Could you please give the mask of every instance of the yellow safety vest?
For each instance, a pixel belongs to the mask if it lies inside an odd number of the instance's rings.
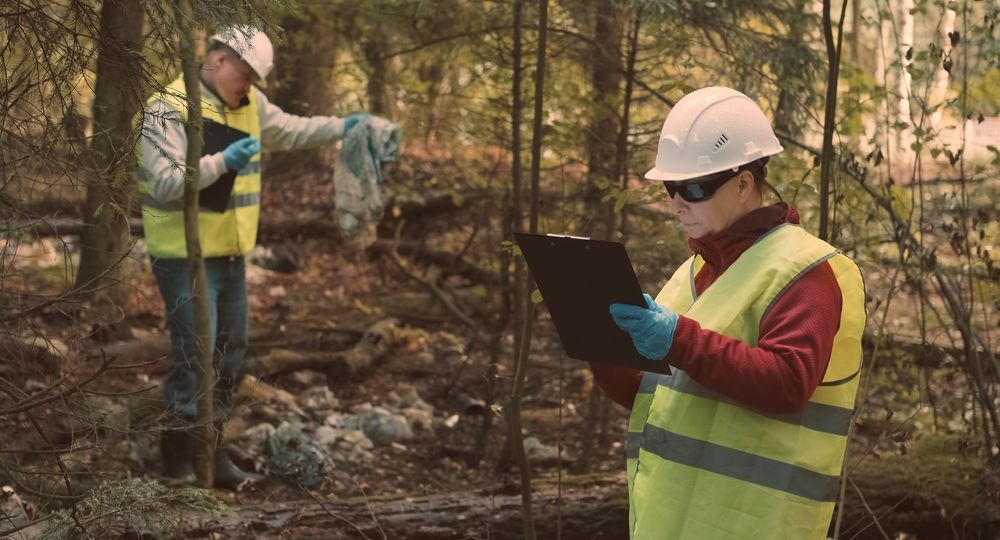
[[[260,213],[261,186],[260,157],[259,152],[236,177],[226,212],[199,211],[199,238],[203,257],[246,255],[255,245]],[[184,228],[182,200],[161,203],[153,198],[149,180],[144,174],[138,183],[142,207],[143,225],[148,251],[152,256],[168,258],[187,258],[187,252]],[[249,104],[234,110],[221,110],[209,101],[202,99],[202,117],[248,133],[259,140],[261,129],[255,92],[248,93]],[[182,76],[170,84],[164,91],[150,98],[149,103],[163,101],[178,111],[183,120],[187,120],[186,90]]]
[[[834,508],[858,384],[862,356],[861,341],[865,321],[864,286],[858,265],[832,247],[797,226],[785,225],[773,229],[742,254],[700,297],[695,293],[694,278],[703,263],[698,255],[685,262],[659,293],[657,302],[699,322],[701,326],[756,347],[759,325],[776,298],[806,272],[825,261],[830,264],[844,297],[841,318],[824,379],[803,409],[793,414],[767,414],[748,408],[697,383],[683,371],[675,369],[669,376],[645,372],[636,397],[628,426],[627,467],[630,502],[630,532],[633,539],[709,540],[724,539],[825,539]]]

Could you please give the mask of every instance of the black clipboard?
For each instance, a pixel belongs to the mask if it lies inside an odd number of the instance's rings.
[[[623,303],[646,307],[643,293],[623,244],[617,242],[596,240],[578,237],[515,232],[514,235],[552,319],[567,356],[573,359],[612,364],[647,371],[669,374],[670,370],[666,362],[649,360],[637,352],[628,334],[616,326],[609,313],[610,303]]]
[[[250,136],[249,133],[228,126],[206,118],[203,122],[203,145],[202,156],[213,154],[221,152],[233,142]],[[209,211],[221,213],[227,210],[237,172],[229,171],[221,176],[212,184],[199,191],[199,204],[201,209]]]

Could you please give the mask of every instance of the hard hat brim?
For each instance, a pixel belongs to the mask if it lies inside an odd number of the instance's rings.
[[[702,171],[678,173],[680,172],[668,172],[658,168],[654,167],[645,173],[644,178],[648,180],[657,181],[665,181],[680,182],[705,176],[742,166],[755,161],[752,159],[734,167],[729,165],[722,167],[717,167]],[[776,151],[769,151],[759,158],[772,156],[782,152],[783,148],[779,145]]]
[[[714,171],[683,173],[670,173],[654,167],[644,174],[644,179],[656,181],[681,182],[702,177],[729,169],[732,167],[725,167]]]
[[[645,173],[644,178],[648,180],[659,181],[675,181],[680,180],[675,173],[673,174],[662,171],[655,167]]]

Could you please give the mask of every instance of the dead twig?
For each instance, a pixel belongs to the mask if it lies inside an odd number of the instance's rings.
[[[877,516],[872,508],[867,503],[860,489],[853,480],[853,479],[848,476],[847,478],[858,495],[861,502],[864,507],[868,512],[873,522],[885,540],[891,540],[891,538],[882,527]],[[863,528],[852,536],[852,539],[857,537],[862,532],[867,529],[870,525]],[[900,501],[885,513],[889,513],[905,500],[905,498]]]
[[[53,518],[57,514],[51,513],[25,524],[5,530],[0,531],[0,538],[6,538],[18,532]]]
[[[20,401],[16,406],[0,410],[0,417],[27,411],[42,405],[67,397],[72,394],[82,390],[84,386],[88,384],[104,373],[114,360],[104,357],[101,364],[95,372],[81,382],[69,386],[66,390],[47,397],[41,397],[65,382],[69,377],[75,373],[75,370],[68,373],[55,382],[44,389],[33,394],[24,400]],[[15,399],[12,394],[10,398]]]
[[[31,455],[54,454],[60,454],[80,452],[97,448],[100,446],[96,445],[85,445],[87,446],[61,448],[44,450],[30,449],[4,449],[0,448],[0,454],[16,454]],[[4,535],[0,534],[0,538]]]
[[[85,394],[90,395],[113,397],[119,397],[135,395],[143,393],[161,386],[158,384],[154,384],[140,389],[127,391],[115,392],[106,392],[94,390],[90,390],[81,388],[80,391]]]
[[[423,286],[428,290],[464,325],[470,328],[475,329],[478,325],[467,315],[462,310],[456,306],[450,297],[441,289],[430,280],[426,280],[409,269],[394,247],[388,251],[388,255],[398,269],[411,280]],[[400,231],[403,223],[401,221],[396,231],[396,241],[398,245]]]
[[[341,515],[335,513],[331,510],[317,497],[307,488],[300,485],[299,487],[315,502],[316,502],[325,513],[331,517],[347,524],[367,540],[371,539],[354,523]],[[382,534],[384,540],[385,538],[384,531]]]

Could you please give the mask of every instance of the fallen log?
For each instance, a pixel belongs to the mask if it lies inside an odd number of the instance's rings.
[[[893,368],[902,363],[911,363],[916,365],[936,368],[952,363],[965,357],[964,349],[951,345],[945,345],[938,343],[932,343],[913,337],[896,334],[888,334],[880,341],[870,333],[864,333],[862,342],[865,353],[868,357],[878,343],[879,347],[880,365]],[[976,351],[980,354],[988,354],[983,347],[975,347]]]
[[[368,327],[354,346],[347,350],[336,351],[301,352],[285,349],[273,349],[265,356],[252,359],[248,364],[248,371],[262,378],[272,377],[281,373],[298,370],[307,369],[326,371],[333,369],[345,369],[349,375],[385,357],[395,343],[396,323],[393,319],[386,319],[377,322]]]
[[[417,292],[403,291],[381,299],[377,304],[385,313],[394,317],[410,319],[444,321],[453,319],[455,315],[433,294],[427,290]],[[491,302],[482,287],[468,287],[447,291],[453,300],[462,307],[464,312],[477,316],[485,315]]]
[[[277,220],[263,218],[260,223],[259,234],[262,239],[273,239],[285,240],[289,238],[314,237],[325,237],[337,242],[342,241],[342,232],[338,224],[327,215],[313,217]],[[49,237],[80,236],[88,225],[78,218],[46,218],[13,225],[9,231],[10,236],[28,235],[40,238]],[[137,217],[130,217],[128,221],[130,234],[135,238],[143,237],[142,220]]]
[[[415,199],[400,200],[395,198],[389,200],[386,205],[387,213],[391,218],[411,219],[424,216],[455,211],[465,207],[472,203],[489,198],[491,194],[484,190],[467,190],[460,193],[438,193],[428,194]]]
[[[315,335],[280,339],[264,335],[251,335],[250,342],[251,353],[256,351],[288,356],[300,355],[302,359],[272,360],[277,364],[288,362],[292,365],[299,361],[302,366],[294,369],[309,369],[310,363],[319,368],[339,360],[329,358],[341,354],[360,340],[356,329],[343,329],[315,328],[314,332],[327,334],[319,340]],[[935,368],[962,358],[965,351],[955,346],[927,343],[912,337],[897,335],[890,335],[883,338],[879,347],[879,367],[893,368],[905,362]],[[441,321],[449,320],[454,316],[429,293],[421,291],[397,293],[380,301],[380,307],[391,317]],[[153,334],[138,339],[112,343],[82,353],[87,358],[100,358],[102,353],[109,358],[122,358],[132,362],[156,360],[170,355],[169,336]],[[484,314],[476,307],[490,304],[481,288],[471,287],[449,291],[464,308],[478,315]],[[862,337],[866,358],[870,357],[877,340],[868,332]],[[293,353],[298,348],[321,349],[325,352]],[[263,377],[271,376],[266,373],[257,373]]]
[[[418,262],[427,263],[440,267],[445,274],[459,275],[475,283],[487,285],[497,285],[499,281],[498,273],[481,268],[458,258],[455,254],[447,252],[430,250],[415,242],[395,242],[385,239],[378,239],[368,249],[371,253],[388,255],[394,251],[403,256],[412,257]]]
[[[342,238],[342,232],[330,209],[322,209],[304,217],[276,219],[264,215],[260,222],[259,233],[262,238],[274,238],[282,240],[299,237],[325,237],[339,242]],[[487,198],[488,194],[482,191],[470,191],[455,195],[435,193],[419,200],[400,201],[397,205],[393,200],[389,200],[386,205],[388,215],[393,219],[415,219],[430,215],[459,210],[472,202]],[[12,223],[7,231],[9,236],[28,235],[40,238],[58,236],[80,236],[87,225],[79,218],[52,217]],[[141,217],[131,216],[128,220],[130,234],[135,237],[143,236],[142,222]]]
[[[241,399],[246,399],[256,403],[266,403],[274,405],[280,405],[284,410],[288,410],[294,412],[303,418],[307,417],[306,413],[299,407],[296,396],[284,390],[275,387],[264,382],[252,375],[247,375],[242,378],[237,391]]]
[[[136,339],[111,343],[86,352],[88,358],[99,357],[103,354],[109,358],[122,358],[132,362],[138,362],[156,360],[170,355],[170,340],[168,334],[152,334]]]
[[[521,513],[521,496],[516,493],[492,494],[482,490],[431,495],[365,499],[361,498],[324,500],[316,497],[295,502],[272,503],[235,509],[216,516],[193,516],[183,524],[184,538],[194,538],[243,536],[261,538],[273,538],[290,533],[297,538],[400,538],[430,540],[443,540],[472,538],[519,539],[524,537]],[[612,540],[628,538],[626,485],[622,474],[603,476],[582,478],[564,478],[561,493],[551,480],[535,488],[532,495],[537,538],[557,538],[557,527],[562,538],[598,538]]]
[[[341,329],[317,328],[309,330],[313,335],[294,335],[278,338],[273,337],[269,331],[251,332],[249,345],[251,356],[275,349],[286,349],[293,350],[300,348],[335,350],[346,350],[361,339],[362,332],[354,329]],[[139,362],[157,360],[169,356],[171,352],[169,334],[148,334],[136,339],[115,342],[89,350],[84,353],[85,358],[99,358],[103,355],[109,358],[117,358],[126,359],[130,362]]]
[[[250,537],[259,538],[399,538],[429,540],[454,540],[470,538],[522,539],[521,498],[515,488],[492,493],[482,490],[416,496],[328,499],[305,492],[311,499],[233,508],[218,515],[194,514],[182,525],[185,538]],[[921,438],[907,454],[866,461],[849,473],[841,535],[864,540],[916,535],[937,538],[953,537],[956,530],[971,538],[996,538],[1000,525],[995,494],[996,474],[984,469],[981,459],[973,454],[962,456],[957,450],[958,439],[947,435]],[[627,539],[628,504],[624,473],[616,472],[581,476],[563,476],[561,490],[552,477],[535,480],[532,495],[537,538],[557,538],[557,527],[562,538]]]

